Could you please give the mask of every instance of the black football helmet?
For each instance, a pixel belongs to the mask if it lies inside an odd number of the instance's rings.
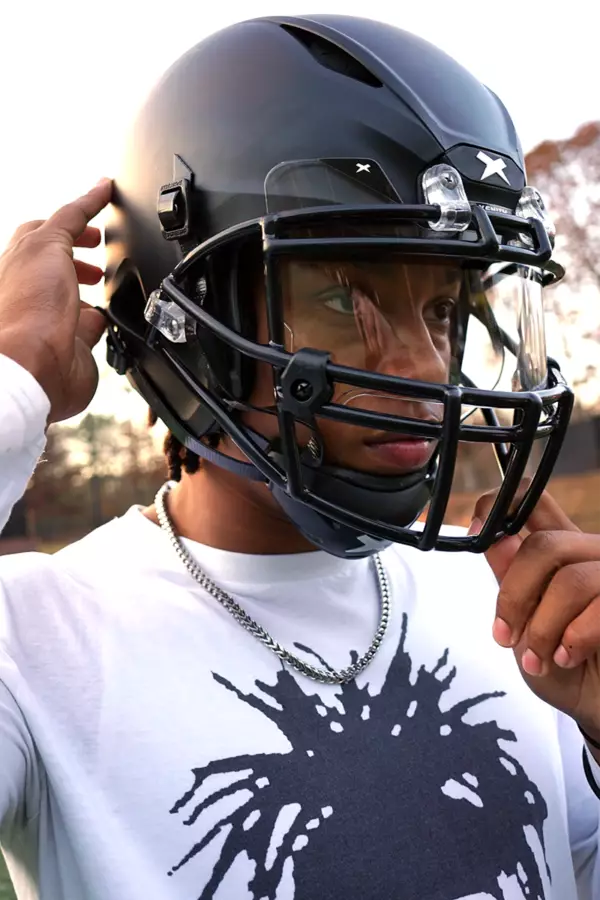
[[[498,537],[520,531],[548,481],[563,439],[574,400],[554,361],[546,358],[541,290],[565,274],[552,257],[554,231],[538,191],[527,185],[523,155],[512,121],[499,99],[444,52],[409,33],[371,20],[321,14],[305,17],[269,17],[239,23],[207,38],[180,58],[153,89],[132,128],[106,231],[109,363],[129,380],[183,445],[214,464],[268,485],[287,516],[314,545],[338,556],[366,557],[392,541],[427,549],[484,551]],[[445,379],[406,377],[377,362],[386,353],[368,351],[400,332],[391,312],[361,293],[362,313],[342,271],[345,265],[398,266],[407,288],[398,283],[398,311],[426,272],[452,269],[460,282],[452,309],[452,355]],[[497,498],[479,536],[441,534],[460,442],[484,442],[494,447],[504,476]],[[427,462],[402,473],[359,470],[331,462],[320,438],[324,422],[334,421],[431,444]],[[338,315],[340,340],[331,322],[313,327],[308,344],[289,307],[289,265],[332,265],[346,293],[330,302],[326,315]],[[261,409],[278,423],[276,439],[245,425],[258,363],[272,367],[273,401]],[[259,341],[255,295],[247,273],[253,266],[263,279],[267,334]],[[528,490],[516,505],[515,495],[535,446],[544,446]],[[235,460],[215,449],[214,436],[227,433],[248,461]],[[298,441],[300,425],[311,440]],[[416,522],[428,506],[424,524]]]

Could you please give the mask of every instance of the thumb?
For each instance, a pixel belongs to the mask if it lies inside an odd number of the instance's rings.
[[[485,554],[486,559],[495,576],[498,583],[500,585],[512,563],[522,543],[522,538],[518,535],[514,535],[503,538],[487,550]]]

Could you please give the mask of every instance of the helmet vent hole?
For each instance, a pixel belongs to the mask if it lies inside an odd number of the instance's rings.
[[[281,28],[302,44],[319,64],[340,74],[373,87],[382,87],[383,83],[351,55],[323,37],[315,35],[294,26],[282,25]]]

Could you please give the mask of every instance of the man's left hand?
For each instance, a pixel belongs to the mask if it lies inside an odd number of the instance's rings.
[[[510,536],[501,540],[487,551],[486,556],[499,584],[499,588],[493,634],[500,646],[512,647],[524,679],[538,697],[570,716],[595,740],[600,741],[600,534],[584,534],[564,513],[553,498],[544,493],[527,523],[525,535]],[[491,507],[495,494],[486,494],[477,501],[471,533],[479,530]]]

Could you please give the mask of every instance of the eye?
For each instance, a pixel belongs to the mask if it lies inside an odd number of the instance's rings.
[[[334,312],[346,315],[354,315],[354,307],[353,292],[351,288],[338,287],[335,291],[328,292],[322,299],[323,305]]]
[[[433,321],[437,325],[442,325],[446,326],[450,324],[453,312],[457,302],[452,298],[440,298],[431,302],[428,306],[426,312],[426,317]]]

